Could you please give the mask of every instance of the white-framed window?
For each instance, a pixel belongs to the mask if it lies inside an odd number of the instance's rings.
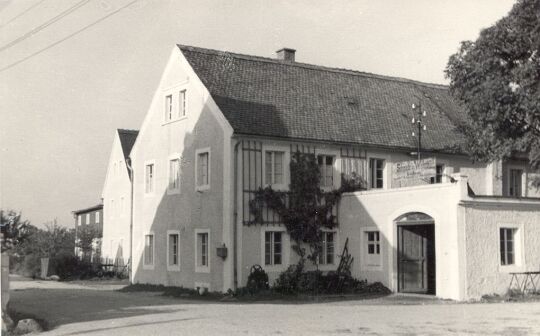
[[[382,255],[381,246],[380,231],[378,231],[376,227],[369,227],[362,230],[363,237],[362,239],[363,262],[365,267],[369,269],[370,268],[380,269],[382,266]]]
[[[86,224],[89,225],[90,223],[90,213],[86,214]]]
[[[270,185],[285,185],[285,151],[265,151],[265,184]]]
[[[432,184],[437,183],[441,183],[443,182],[444,172],[444,168],[445,168],[444,164],[437,164],[435,168],[435,176],[431,177],[431,182]]]
[[[98,211],[96,211],[95,216],[95,223],[98,224],[100,223],[100,212]]]
[[[205,190],[210,188],[211,159],[209,147],[204,149],[200,149],[196,151],[196,163],[195,167],[196,171],[195,170],[196,180],[196,190]]]
[[[83,216],[79,215],[77,217],[77,223],[80,227],[82,224],[82,217]]]
[[[165,96],[165,107],[164,105],[165,111],[165,115],[164,115],[166,123],[167,122],[173,120],[173,98],[172,94],[169,94]]]
[[[155,164],[152,162],[150,162],[145,164],[145,193],[149,194],[154,192],[154,188],[155,168]]]
[[[283,258],[283,237],[285,233],[282,231],[264,231],[264,264],[270,266],[277,265],[281,265],[284,263]]]
[[[154,245],[154,235],[153,233],[149,233],[144,236],[144,259],[143,268],[152,269],[153,269],[154,265],[155,246]]]
[[[167,233],[167,269],[170,271],[178,271],[180,268],[180,231],[173,231],[169,230]]]
[[[187,112],[187,100],[186,89],[184,89],[179,91],[178,102],[178,117],[181,118],[186,116]]]
[[[319,167],[320,175],[320,186],[324,188],[327,187],[332,187],[335,185],[334,180],[334,163],[335,157],[331,155],[317,155],[317,162]]]
[[[168,190],[171,191],[179,191],[180,187],[180,160],[178,157],[174,157],[169,159],[169,173]]]
[[[195,271],[197,272],[210,273],[210,230],[206,229],[195,229]]]
[[[511,265],[515,265],[516,261],[516,238],[517,228],[512,228],[502,227],[499,229],[500,243],[500,260],[502,266]]]
[[[318,261],[320,265],[331,265],[335,263],[335,248],[337,232],[333,231],[322,231],[321,249]]]
[[[384,188],[384,170],[385,160],[376,158],[370,158],[369,164],[370,174],[370,188],[375,189],[379,189]]]

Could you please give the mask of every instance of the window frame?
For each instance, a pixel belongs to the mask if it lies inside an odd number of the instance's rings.
[[[149,231],[151,232],[144,233],[143,236],[143,269],[148,270],[154,270],[154,269],[156,262],[155,246],[156,244],[154,231]],[[147,259],[146,239],[147,235],[152,237],[152,263],[147,263],[146,257]]]
[[[181,165],[182,159],[178,153],[174,153],[169,156],[167,162],[168,162],[167,169],[167,193],[168,195],[175,194],[179,194],[181,190]],[[175,159],[178,163],[177,172],[177,186],[173,188],[171,188],[171,179],[172,175],[171,166],[171,162],[175,161]]]
[[[154,195],[156,188],[156,161],[154,160],[149,160],[144,162],[144,170],[143,168],[144,176],[144,195],[146,196],[150,196]],[[148,166],[152,166],[152,190],[148,191],[147,188],[148,181],[147,168]]]
[[[267,225],[269,226],[262,227],[260,231],[260,265],[268,272],[280,272],[284,270],[289,266],[290,262],[290,238],[286,230],[283,226],[279,225]],[[277,232],[281,233],[281,264],[266,264],[265,261],[266,249],[265,238],[267,232]]]
[[[522,168],[514,167],[509,165],[508,170],[508,196],[511,197],[523,197],[523,190],[524,192],[523,184],[525,172],[526,171]],[[519,176],[519,184],[518,184],[514,185],[520,190],[512,192],[514,186],[513,182],[515,182],[513,179],[514,176]],[[513,173],[515,172],[519,172],[519,174],[515,175]]]
[[[209,147],[204,147],[206,148],[201,148],[196,150],[195,153],[195,190],[198,191],[202,191],[209,190],[211,185],[211,148]],[[199,185],[199,155],[203,154],[205,153],[209,154],[208,155],[207,168],[207,184],[203,184]]]
[[[77,218],[77,222],[78,226],[81,226],[82,224],[82,216],[80,213]]]
[[[387,187],[387,183],[388,179],[386,175],[387,167],[387,163],[388,159],[378,156],[372,156],[368,157],[368,172],[369,178],[368,182],[369,186],[369,189],[386,189]],[[382,178],[381,176],[382,182],[382,183],[381,187],[373,186],[374,182],[374,179],[377,180],[376,173],[372,167],[372,162],[374,162],[375,161],[382,161],[382,166],[381,170]]]
[[[280,190],[284,191],[288,190],[289,186],[290,176],[290,169],[288,169],[290,166],[290,147],[286,146],[282,146],[273,144],[263,144],[262,159],[262,166],[263,186],[271,186],[275,190]],[[270,184],[266,183],[266,152],[282,152],[285,154],[283,155],[282,172],[283,174],[282,183],[272,183]],[[274,171],[272,175],[274,179]],[[274,169],[274,165],[272,166]]]
[[[167,236],[166,234],[167,240],[166,244],[167,250],[167,256],[166,260],[167,264],[167,270],[170,271],[180,271],[181,265],[181,253],[180,255],[181,247],[181,238],[180,231],[178,230],[167,230]],[[176,253],[177,263],[175,264],[171,264],[171,256],[170,237],[175,235],[177,236],[176,249]]]
[[[361,257],[362,267],[367,270],[374,271],[382,271],[383,267],[384,257],[384,247],[382,238],[383,234],[380,228],[375,226],[371,226],[367,227],[363,227],[361,230],[361,237],[360,241],[361,245]],[[371,233],[378,233],[378,240],[372,241],[374,246],[374,250],[377,251],[377,245],[379,248],[378,253],[369,253],[369,248],[370,244],[369,235]]]
[[[96,211],[95,214],[95,222],[96,224],[100,224],[101,216],[100,211]]]
[[[523,231],[524,233],[523,224],[509,223],[498,223],[496,230],[497,258],[498,266],[500,272],[516,272],[524,270],[523,253],[525,249]],[[513,244],[514,264],[509,264],[503,265],[503,261],[501,257],[501,238],[500,233],[501,229],[510,229],[514,231],[513,238]]]
[[[210,229],[195,229],[194,231],[195,245],[194,243],[195,251],[195,273],[210,273],[211,265],[211,234]],[[199,265],[199,254],[203,254],[198,250],[203,247],[199,245],[199,238],[198,240],[200,234],[207,234],[206,250],[207,254],[207,265]]]
[[[339,189],[341,186],[341,157],[339,149],[322,148],[320,149],[316,149],[315,154],[315,159],[318,166],[318,156],[330,157],[328,156],[333,157],[332,170],[332,174],[333,184],[330,186],[325,186],[321,184],[320,188],[325,191],[330,191],[335,189]]]
[[[180,120],[187,117],[188,101],[187,92],[187,88],[183,87],[178,90],[178,97],[177,101],[178,105],[177,112],[177,120]],[[182,94],[184,99],[181,101],[180,99],[182,96]]]
[[[326,270],[326,268],[334,269],[338,262],[338,254],[337,252],[339,248],[339,233],[337,229],[321,229],[324,235],[331,233],[333,234],[333,259],[332,263],[328,263],[326,259],[327,257],[327,246],[324,246],[324,241],[323,239],[322,253],[319,257],[317,261],[318,265],[319,265],[319,269]],[[324,255],[324,263],[321,263],[320,259],[321,255]]]

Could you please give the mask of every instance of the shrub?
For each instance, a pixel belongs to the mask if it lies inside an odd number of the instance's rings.
[[[97,273],[93,266],[90,262],[82,260],[75,256],[71,254],[60,254],[50,261],[53,270],[62,280],[83,279],[94,277]]]
[[[269,289],[269,279],[267,274],[264,270],[260,265],[253,265],[250,273],[248,277],[247,285],[247,289],[251,294],[259,292],[263,290]]]

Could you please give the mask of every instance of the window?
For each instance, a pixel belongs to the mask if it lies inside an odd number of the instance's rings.
[[[209,232],[201,230],[196,230],[196,272],[209,272]]]
[[[515,228],[500,228],[500,247],[501,265],[515,265],[515,244],[516,238],[515,240],[517,229]]]
[[[148,193],[152,193],[154,190],[154,164],[147,164],[145,167],[145,192]]]
[[[384,161],[383,159],[379,159],[371,158],[370,161],[370,187],[373,188],[378,189],[383,188],[384,184],[383,170],[384,168]]]
[[[173,102],[172,95],[167,95],[165,98],[165,121],[171,121],[173,118]]]
[[[282,232],[274,231],[266,231],[265,234],[265,243],[264,241],[265,246],[264,250],[265,260],[265,265],[282,265]]]
[[[87,225],[90,224],[90,213],[86,214],[86,223]]]
[[[196,172],[196,185],[198,190],[202,190],[210,187],[210,183],[210,176],[209,178],[210,170],[210,155],[209,151],[202,151],[197,153]]]
[[[522,196],[522,178],[523,170],[519,169],[510,169],[509,178],[509,196],[518,197]]]
[[[77,222],[79,226],[82,224],[82,216],[80,215],[78,215]]]
[[[100,223],[100,213],[98,210],[95,214],[95,223]]]
[[[381,260],[380,237],[380,231],[365,231],[365,245],[366,247],[365,252],[365,256],[366,266],[381,266]]]
[[[181,90],[179,93],[179,102],[178,100],[179,106],[179,118],[186,116],[186,90]]]
[[[169,187],[168,185],[169,190],[178,190],[180,187],[180,163],[179,165],[180,159],[176,158],[169,161]]]
[[[444,174],[444,165],[436,165],[436,172],[434,177],[431,177],[431,183],[442,183],[443,178]]]
[[[278,151],[265,151],[265,183],[269,185],[273,185],[275,184],[279,185],[284,184],[284,152]]]
[[[144,256],[144,265],[154,265],[154,235],[152,234],[147,234],[149,235],[145,235]]]
[[[323,155],[319,155],[317,158],[318,163],[321,177],[320,183],[321,187],[330,187],[334,186],[334,177],[333,179],[334,171],[333,166],[334,160],[334,156]]]
[[[180,264],[179,261],[179,234],[180,233],[177,232],[173,233],[168,233],[168,240],[167,245],[168,255],[167,257],[168,269],[178,269]]]
[[[335,238],[335,232],[322,232],[321,251],[319,257],[319,264],[334,264]]]

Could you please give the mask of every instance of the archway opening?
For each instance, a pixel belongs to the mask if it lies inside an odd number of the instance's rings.
[[[395,220],[398,240],[397,251],[398,292],[410,293],[435,294],[436,285],[435,240],[435,224],[433,218],[425,213],[417,212],[410,212],[399,217]]]

